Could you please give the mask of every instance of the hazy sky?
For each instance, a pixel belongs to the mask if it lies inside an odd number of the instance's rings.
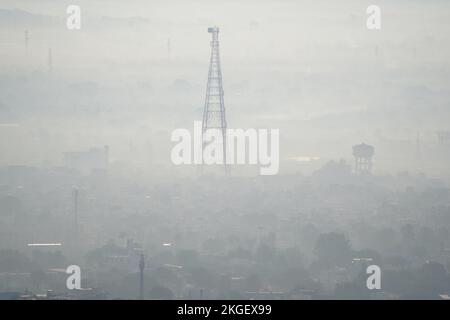
[[[115,143],[126,145],[134,142],[144,148],[145,141],[159,138],[152,143],[168,151],[171,146],[166,137],[177,127],[191,128],[193,121],[201,118],[210,50],[207,27],[214,24],[220,27],[221,55],[228,123],[232,127],[281,128],[282,158],[287,159],[298,156],[317,156],[323,158],[351,158],[351,145],[365,141],[378,146],[378,168],[392,168],[394,155],[398,147],[385,142],[393,140],[409,141],[407,148],[414,150],[418,131],[423,141],[436,142],[436,130],[447,129],[448,104],[450,100],[449,80],[450,24],[447,13],[450,5],[445,1],[288,1],[180,1],[46,1],[2,0],[0,4],[0,75],[3,86],[0,90],[0,102],[3,107],[3,122],[15,122],[50,131],[65,141],[56,142],[53,150],[41,153],[57,160],[63,150]],[[78,31],[66,30],[66,9],[69,4],[81,5],[83,27]],[[378,32],[366,29],[366,7],[371,4],[380,5],[382,12],[382,28]],[[51,47],[53,87],[46,86],[42,78],[48,71],[49,48]],[[120,159],[124,154],[117,145],[111,152]],[[24,30],[29,34],[29,49],[25,51]],[[2,145],[8,147],[12,128],[8,132]],[[24,84],[22,76],[29,78]]]

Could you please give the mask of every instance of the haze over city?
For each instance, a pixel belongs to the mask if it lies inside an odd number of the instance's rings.
[[[260,1],[152,0],[113,1],[95,0],[61,1],[1,0],[0,13],[0,299],[284,299],[444,299],[450,296],[450,87],[450,22],[447,1],[324,1],[264,0]],[[228,129],[279,130],[279,169],[271,176],[261,175],[259,165],[230,165],[225,174],[219,164],[210,172],[198,164],[176,164],[171,157],[173,131],[182,128],[193,131],[195,121],[205,121],[210,86],[219,76],[217,65],[221,67],[219,91]],[[82,287],[89,290],[70,290],[66,285],[68,265],[80,266]],[[380,266],[382,286],[374,290],[366,288],[366,266]],[[368,5],[381,7],[381,29],[372,31],[366,26]],[[68,8],[71,4],[81,8],[81,27],[75,31],[67,28]],[[220,64],[213,59],[215,33]]]

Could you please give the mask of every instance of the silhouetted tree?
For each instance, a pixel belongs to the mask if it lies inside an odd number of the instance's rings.
[[[449,280],[445,266],[439,263],[435,262],[426,262],[418,272],[418,280],[417,285],[424,294],[438,294],[446,292],[450,289],[450,285]]]
[[[351,263],[352,251],[349,241],[346,239],[345,235],[333,232],[329,233],[321,234],[318,239],[315,246],[315,252],[318,258],[319,264],[326,267],[337,266],[343,266]]]
[[[257,274],[252,274],[245,278],[245,290],[250,291],[259,291],[262,285],[262,281],[260,276]]]
[[[175,297],[174,296],[173,292],[169,289],[165,287],[157,285],[159,286],[156,286],[152,287],[148,295],[148,296],[150,299],[165,300],[173,299]]]
[[[357,281],[348,282],[340,283],[336,284],[334,294],[337,299],[352,299],[356,300],[363,299],[368,299],[370,296],[370,292],[364,284],[360,283],[360,281],[356,282]]]
[[[16,250],[4,249],[0,251],[0,272],[23,271],[28,269],[31,263],[27,257],[27,256]]]

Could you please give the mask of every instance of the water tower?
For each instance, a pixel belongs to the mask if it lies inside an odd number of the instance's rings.
[[[364,144],[366,143],[361,143],[361,144],[353,146],[353,153],[355,160],[355,172],[359,174],[369,174],[371,173],[372,165],[372,160],[374,153],[374,147],[370,145]]]

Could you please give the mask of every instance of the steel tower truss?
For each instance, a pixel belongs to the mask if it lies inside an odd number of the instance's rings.
[[[217,26],[208,28],[208,33],[212,33],[211,49],[211,53],[208,78],[205,102],[203,115],[202,128],[202,155],[204,154],[204,150],[207,143],[204,136],[206,131],[209,129],[216,129],[220,130],[222,138],[223,162],[226,174],[228,173],[226,159],[226,132],[227,126],[225,114],[224,97],[224,93],[222,83],[222,78],[219,49],[219,42],[218,37],[219,29]]]

